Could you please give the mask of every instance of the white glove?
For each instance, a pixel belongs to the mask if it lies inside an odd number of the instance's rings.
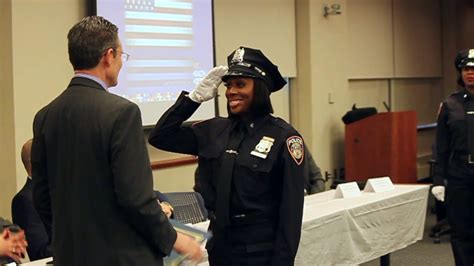
[[[217,89],[222,81],[222,76],[227,72],[228,68],[227,66],[217,66],[210,70],[207,75],[203,78],[193,91],[189,93],[188,97],[195,102],[200,103],[209,100],[213,98],[217,95]]]
[[[445,187],[443,186],[434,186],[431,190],[431,192],[438,201],[444,202],[445,196]]]

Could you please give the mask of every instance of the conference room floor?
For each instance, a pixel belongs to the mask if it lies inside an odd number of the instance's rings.
[[[390,261],[391,265],[396,266],[401,265],[406,266],[431,265],[435,266],[437,265],[448,266],[455,265],[451,249],[449,235],[443,235],[441,238],[441,243],[437,244],[433,244],[433,239],[429,237],[430,228],[436,223],[436,216],[431,211],[432,206],[435,204],[431,194],[428,201],[428,207],[425,225],[424,235],[422,240],[401,250],[396,251],[390,255]],[[362,264],[360,266],[376,266],[380,265],[379,258]]]

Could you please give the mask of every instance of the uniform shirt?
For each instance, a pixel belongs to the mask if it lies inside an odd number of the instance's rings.
[[[438,117],[436,143],[437,164],[435,164],[434,179],[434,185],[444,185],[443,180],[452,178],[461,179],[474,175],[474,164],[468,164],[468,157],[469,153],[468,142],[468,129],[467,116],[466,112],[474,107],[474,97],[467,90],[464,90],[453,93],[444,100]]]
[[[296,130],[281,119],[268,115],[245,124],[246,134],[238,150],[238,154],[235,159],[230,199],[230,217],[243,215],[268,218],[276,223],[274,247],[274,260],[292,261],[295,257],[300,238],[304,190],[304,150],[301,137]],[[153,146],[167,151],[199,155],[199,173],[197,189],[203,196],[206,206],[211,212],[215,211],[216,201],[216,191],[221,169],[222,159],[237,119],[225,118],[215,118],[197,123],[191,126],[182,126],[183,122],[192,115],[199,105],[188,98],[183,92],[173,106],[161,117],[156,126],[150,134],[149,141]],[[258,145],[268,146],[268,139],[274,140],[267,154],[255,152]],[[291,143],[301,140],[301,150],[296,144],[297,149],[293,151]]]

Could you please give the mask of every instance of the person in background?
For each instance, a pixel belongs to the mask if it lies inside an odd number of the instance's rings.
[[[173,247],[178,253],[187,254],[190,259],[197,261],[202,258],[202,251],[199,243],[190,237],[175,231],[162,210],[155,196],[150,162],[144,140],[140,111],[137,105],[121,97],[108,92],[109,88],[117,85],[118,76],[123,63],[128,59],[118,36],[118,27],[98,15],[84,18],[70,29],[68,36],[69,59],[74,69],[74,76],[65,91],[35,115],[33,126],[32,162],[33,198],[37,210],[52,241],[54,266],[89,265],[112,265],[116,266],[143,265],[163,265],[163,257],[169,254]]]
[[[321,171],[314,159],[312,155],[307,147],[305,147],[306,156],[304,169],[305,181],[305,192],[309,195],[325,191],[325,181],[322,176]]]
[[[0,217],[0,229],[1,233],[0,238],[0,265],[8,263],[12,260],[20,264],[20,260],[26,256],[26,249],[28,245],[27,241],[25,240],[25,236],[24,231],[20,229],[17,225],[12,224],[11,222]]]
[[[31,178],[31,163],[30,156],[31,152],[32,138],[23,145],[21,152],[21,158],[27,174],[27,179],[25,184],[21,190],[13,197],[11,209],[13,222],[25,230],[26,238],[28,242],[27,252],[30,260],[36,260],[53,256],[52,253],[50,242],[48,235],[39,215],[34,207],[32,196],[33,186]]]
[[[195,187],[204,199],[206,207],[212,214],[209,228],[213,236],[207,244],[210,265],[293,265],[299,243],[301,231],[304,191],[304,174],[305,152],[303,139],[297,131],[283,120],[272,116],[273,110],[270,99],[270,93],[277,91],[286,84],[277,68],[260,50],[244,47],[240,47],[228,56],[228,67],[220,66],[213,68],[193,91],[181,93],[175,104],[161,117],[150,134],[149,141],[152,146],[168,151],[198,155],[199,172],[196,176],[198,181]],[[215,98],[220,81],[225,81],[228,118],[218,117],[187,126],[182,123],[191,116],[203,102]]]
[[[162,193],[158,191],[154,191],[158,202],[159,202],[162,209],[165,214],[168,218],[172,218],[173,216],[174,209],[172,205],[168,202],[168,198]]]
[[[455,61],[455,67],[459,74],[458,83],[461,89],[447,97],[443,102],[438,116],[436,141],[437,163],[434,170],[432,194],[440,201],[446,201],[447,207],[447,215],[451,230],[451,243],[456,265],[474,265],[474,259],[474,94],[474,48],[458,52]],[[447,184],[445,188],[444,178]]]

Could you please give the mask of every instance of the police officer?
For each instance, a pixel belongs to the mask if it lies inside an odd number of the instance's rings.
[[[228,56],[228,67],[219,66],[210,71],[195,89],[189,93],[183,92],[175,103],[158,121],[149,138],[150,145],[168,151],[198,155],[199,159],[198,191],[202,194],[207,208],[211,214],[210,230],[214,236],[208,241],[207,247],[210,265],[293,265],[299,242],[301,230],[304,189],[304,167],[305,155],[303,139],[297,131],[283,120],[270,115],[273,111],[269,95],[283,87],[286,83],[276,67],[260,50],[244,47],[240,47]],[[183,122],[192,115],[202,102],[214,98],[221,80],[225,82],[228,114],[228,118],[218,117],[197,123],[189,127],[183,126]]]
[[[458,83],[463,89],[450,95],[443,101],[438,118],[436,143],[437,157],[438,162],[435,166],[433,194],[439,201],[444,201],[445,188],[443,178],[447,179],[446,200],[447,204],[448,220],[451,227],[451,243],[456,265],[474,265],[474,259],[474,94],[474,49],[460,51],[455,60],[455,66],[459,74]]]

